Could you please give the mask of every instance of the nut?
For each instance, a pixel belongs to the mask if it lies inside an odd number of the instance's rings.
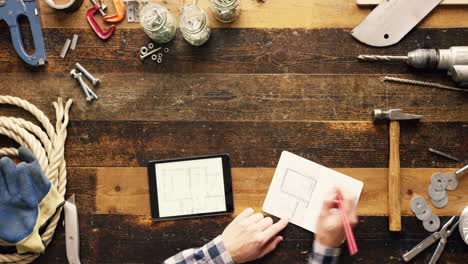
[[[170,49],[166,47],[165,49],[164,47],[164,53],[169,53]]]
[[[154,47],[154,43],[149,43],[148,46],[149,49],[153,49]]]
[[[140,48],[140,52],[143,56],[144,55],[148,53],[148,48],[144,46]]]
[[[155,61],[159,58],[158,57],[156,54],[152,54],[154,55],[151,55],[151,59],[154,61]]]

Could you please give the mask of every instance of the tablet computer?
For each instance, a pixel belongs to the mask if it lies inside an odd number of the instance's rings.
[[[150,192],[152,219],[156,221],[185,218],[232,213],[234,210],[232,184],[231,176],[230,159],[228,154],[206,156],[174,159],[154,161],[148,162],[148,169]]]

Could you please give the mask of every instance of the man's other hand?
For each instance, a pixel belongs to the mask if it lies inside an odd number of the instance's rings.
[[[351,225],[357,224],[357,216],[356,212],[357,206],[356,199],[340,189],[335,189],[327,195],[322,208],[317,225],[317,231],[314,238],[322,245],[329,248],[338,248],[344,240],[345,234],[344,228],[339,210],[336,203],[336,198],[339,191],[343,199],[343,206],[348,219]]]
[[[254,213],[253,208],[247,208],[232,221],[221,234],[224,245],[229,252],[233,261],[236,263],[242,263],[259,259],[275,249],[278,244],[283,240],[282,236],[276,235],[286,227],[289,221],[288,219],[282,219],[276,223],[269,217],[265,217],[260,213]]]

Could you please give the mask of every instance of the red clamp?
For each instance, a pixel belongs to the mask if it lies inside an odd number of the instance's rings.
[[[97,35],[100,38],[105,40],[106,39],[110,38],[113,34],[116,28],[116,26],[115,25],[111,25],[109,29],[105,31],[102,29],[96,21],[94,16],[96,12],[100,9],[101,6],[102,5],[98,4],[93,7],[87,10],[86,14],[87,20],[91,27]]]

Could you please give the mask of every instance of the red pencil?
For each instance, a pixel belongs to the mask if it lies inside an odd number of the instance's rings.
[[[345,231],[345,233],[348,249],[351,256],[357,253],[358,251],[357,243],[356,242],[352,228],[352,227],[349,222],[344,209],[343,204],[341,193],[338,192],[337,197],[337,204],[340,211]]]

